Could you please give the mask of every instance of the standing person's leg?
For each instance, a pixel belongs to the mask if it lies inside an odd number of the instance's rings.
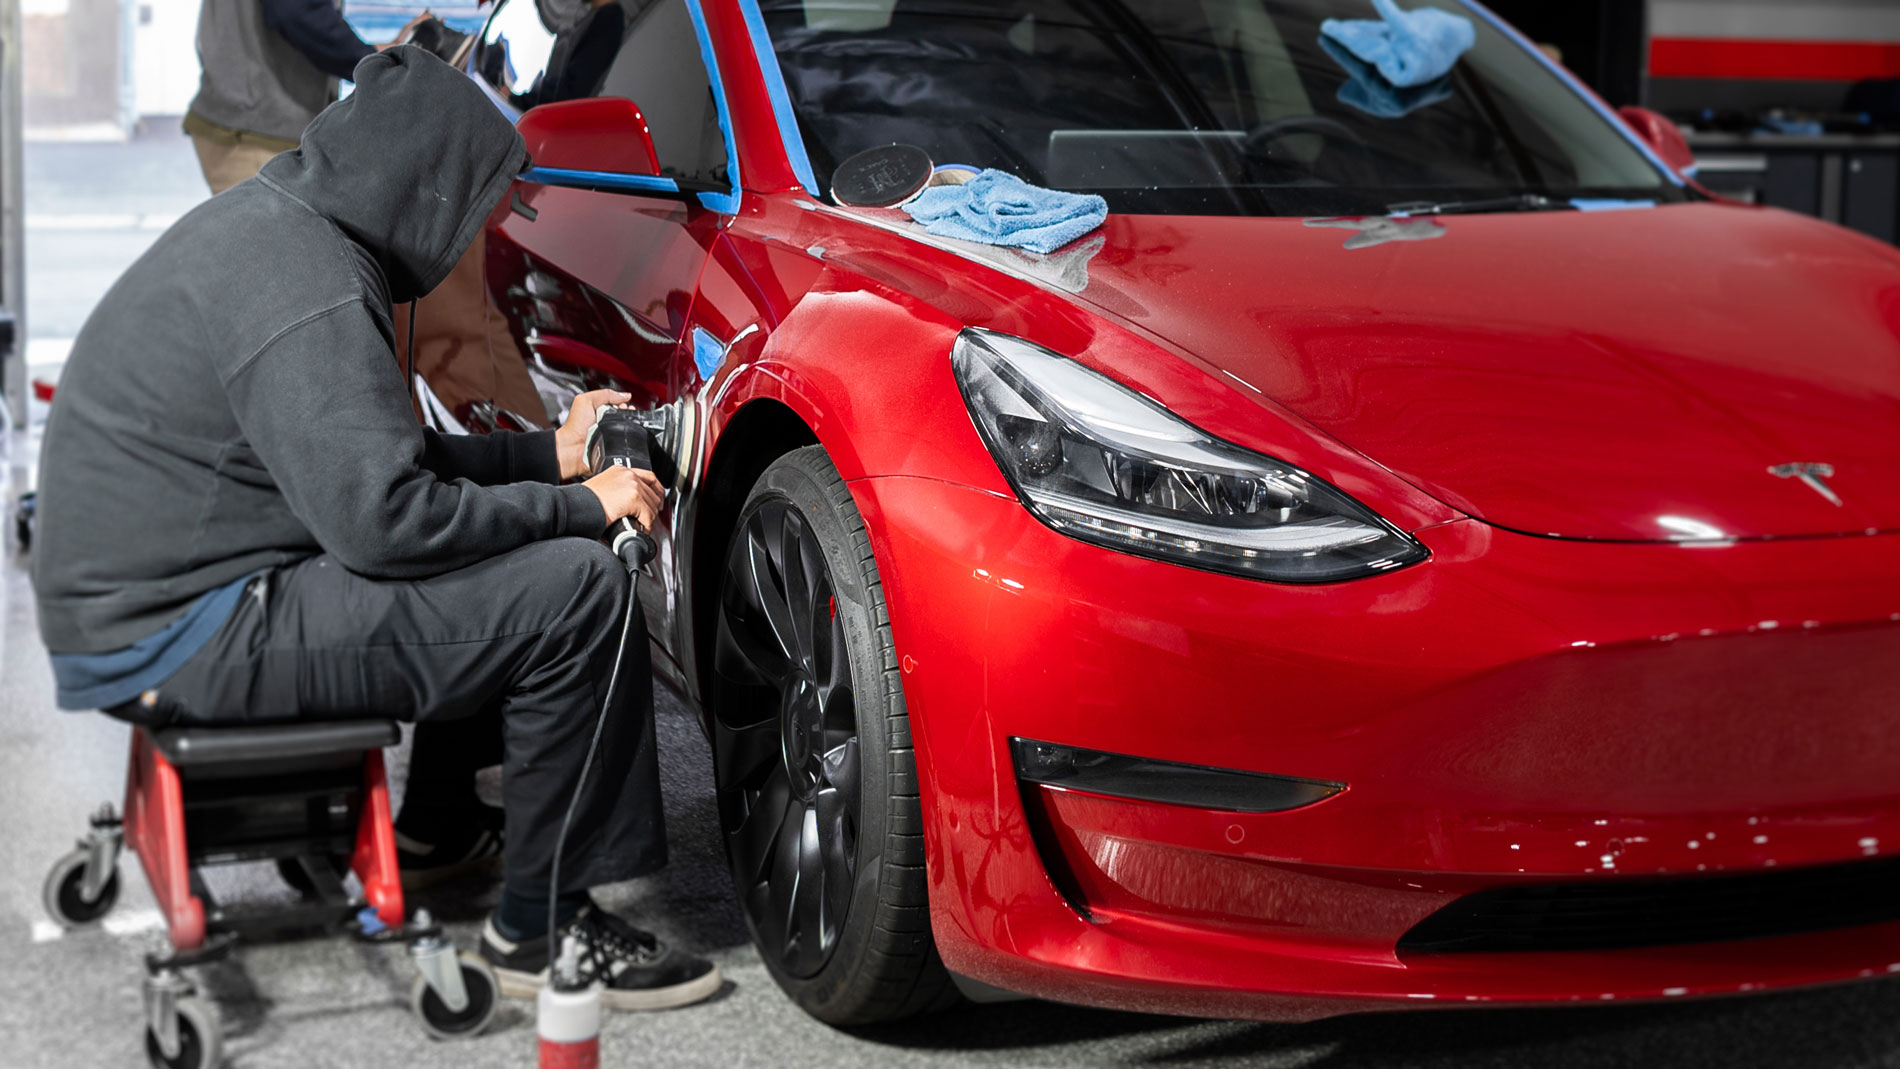
[[[266,574],[212,643],[158,690],[181,723],[388,716],[428,723],[472,715],[499,699],[504,729],[503,790],[508,842],[502,907],[490,925],[508,993],[531,993],[549,956],[545,932],[553,850],[597,725],[601,738],[563,854],[557,922],[574,929],[589,948],[589,967],[609,983],[608,1005],[675,1006],[713,993],[718,970],[590,907],[585,888],[649,873],[665,863],[665,847],[644,627],[635,628],[604,718],[601,709],[622,637],[630,589],[625,569],[604,546],[578,538],[539,543],[445,575],[409,583],[356,577],[325,555]]]

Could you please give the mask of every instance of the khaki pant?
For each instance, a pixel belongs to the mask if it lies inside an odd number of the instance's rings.
[[[192,139],[203,173],[211,191],[215,195],[242,181],[255,175],[263,165],[281,150],[273,145],[265,145],[239,135],[233,144],[194,133]]]

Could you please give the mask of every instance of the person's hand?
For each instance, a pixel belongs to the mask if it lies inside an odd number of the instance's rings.
[[[603,472],[587,480],[583,485],[595,494],[602,504],[609,525],[622,518],[629,518],[644,532],[650,533],[664,503],[664,489],[652,471],[611,465]]]
[[[432,13],[426,9],[422,13],[405,25],[392,41],[376,46],[378,51],[383,51],[401,44],[407,43],[415,30],[423,23],[434,17]]]
[[[567,418],[556,433],[557,452],[559,459],[561,478],[565,480],[587,474],[587,460],[585,454],[586,437],[596,422],[596,413],[599,406],[624,404],[631,400],[631,394],[610,390],[596,390],[578,395],[571,403]]]

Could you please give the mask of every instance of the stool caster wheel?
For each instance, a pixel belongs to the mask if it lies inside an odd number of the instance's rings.
[[[58,860],[49,872],[43,885],[43,903],[50,916],[66,929],[76,929],[95,923],[112,909],[118,898],[120,885],[116,864],[111,864],[101,880],[95,879],[95,886],[87,887],[88,864],[94,853],[90,847],[81,846]]]
[[[480,1034],[492,1020],[499,1004],[499,985],[490,965],[476,954],[463,952],[453,958],[459,974],[463,1006],[458,1010],[449,1009],[450,997],[438,991],[426,969],[418,974],[412,985],[410,1001],[411,1008],[431,1036],[442,1040],[468,1038]],[[452,981],[442,986],[454,986]]]
[[[221,1029],[215,1010],[203,1000],[194,995],[175,999],[172,1009],[175,1028],[174,1045],[177,1053],[169,1057],[164,1053],[165,1041],[152,1026],[148,1025],[145,1036],[145,1047],[149,1065],[154,1069],[216,1069],[222,1062],[222,1044]]]

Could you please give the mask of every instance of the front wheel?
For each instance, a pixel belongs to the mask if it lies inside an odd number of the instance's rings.
[[[834,1025],[887,1021],[945,1005],[956,997],[930,934],[922,830],[909,726],[884,597],[865,525],[843,481],[820,446],[791,452],[768,467],[748,495],[727,554],[717,613],[710,700],[718,800],[729,865],[752,938],[774,979],[807,1013]]]

